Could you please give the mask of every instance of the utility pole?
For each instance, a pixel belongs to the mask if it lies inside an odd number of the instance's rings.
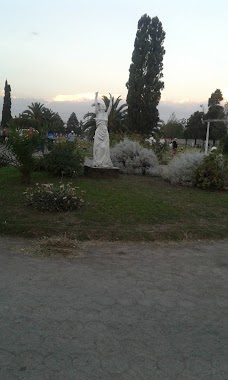
[[[226,100],[225,103],[224,107],[226,122],[225,120],[227,131],[227,135],[228,133],[228,100]]]
[[[209,153],[208,152],[208,145],[209,139],[210,123],[213,122],[222,122],[226,123],[226,119],[210,119],[206,120],[202,120],[203,123],[207,123],[206,139],[205,144],[205,154]]]

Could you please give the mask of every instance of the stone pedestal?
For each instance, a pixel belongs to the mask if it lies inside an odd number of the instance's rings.
[[[84,166],[84,173],[87,177],[94,178],[98,178],[102,179],[109,178],[118,178],[119,176],[119,168],[115,167],[108,167],[106,168],[94,167],[90,165],[86,164]]]

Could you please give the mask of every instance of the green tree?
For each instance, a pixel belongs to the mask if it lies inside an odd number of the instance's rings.
[[[87,138],[88,140],[92,141],[93,138],[95,133],[96,127],[96,119],[95,121],[96,114],[93,112],[89,112],[85,114],[83,120],[84,118],[83,129],[83,133]]]
[[[26,118],[25,117],[21,117],[21,115],[18,117],[16,117],[12,118],[9,124],[9,128],[14,128],[15,124],[18,130],[28,129],[30,128],[37,129],[37,122],[35,120]]]
[[[44,108],[43,111],[43,118],[44,122],[49,130],[51,130],[56,133],[63,133],[66,131],[64,127],[64,123],[62,119],[59,114],[55,112],[50,109],[46,108]]]
[[[6,79],[5,83],[4,94],[3,104],[2,115],[1,127],[4,128],[5,128],[9,125],[8,124],[12,118],[11,113],[11,88]]]
[[[182,121],[178,119],[177,118],[175,114],[176,113],[172,113],[167,123],[163,124],[161,128],[161,134],[168,138],[172,138],[170,139],[177,138],[183,138],[184,136],[184,127]]]
[[[223,100],[223,96],[222,93],[220,89],[216,89],[215,92],[212,93],[210,98],[208,100],[208,107],[219,105],[221,104],[219,103]]]
[[[216,91],[211,94],[211,96],[208,101],[208,111],[206,115],[206,119],[210,120],[211,119],[219,119],[217,120],[225,119],[225,114],[224,107],[221,106],[220,103],[223,99],[222,93],[220,89],[216,89]],[[215,141],[221,139],[225,136],[226,132],[226,123],[224,122],[211,122],[210,125],[210,134],[209,138],[213,140],[213,144],[215,144]]]
[[[50,109],[45,107],[44,104],[43,104],[36,102],[27,107],[29,108],[23,112],[19,117],[21,120],[18,124],[22,125],[27,123],[28,127],[32,126],[40,132],[42,133],[48,130],[52,130],[53,132],[62,133],[65,131],[64,127],[64,123],[58,113],[56,113]]]
[[[28,109],[23,112],[22,115],[22,116],[27,117],[31,119],[42,121],[43,120],[43,116],[44,108],[45,110],[44,104],[42,104],[38,102],[33,103],[33,101],[29,107],[28,105]]]
[[[163,44],[165,37],[165,32],[163,31],[162,24],[157,17],[151,18],[146,14],[140,18],[134,44],[134,50],[132,56],[132,62],[129,71],[129,79],[126,85],[128,90],[127,100],[128,108],[128,126],[130,131],[138,133],[142,135],[148,135],[157,130],[157,124],[159,120],[159,113],[157,107],[159,103],[161,95],[161,91],[164,87],[164,82],[161,80],[163,76],[162,72],[163,66],[163,58],[165,51]]]
[[[80,129],[79,122],[75,113],[73,112],[70,116],[67,122],[67,132],[69,132],[73,130],[77,135],[80,134]]]
[[[196,144],[197,139],[203,139],[204,141],[206,134],[206,126],[204,122],[203,124],[203,119],[205,115],[204,112],[200,111],[197,111],[193,113],[188,120],[187,123],[184,134],[186,140],[190,138],[195,140],[195,146]]]
[[[21,115],[19,116],[21,117],[26,119],[26,118],[34,121],[34,125],[36,125],[36,129],[40,130],[45,121],[44,120],[44,111],[45,109],[44,104],[43,104],[36,102],[35,103],[31,103],[27,110],[23,111]]]
[[[122,132],[126,131],[127,127],[126,128],[127,122],[126,120],[128,111],[127,110],[127,105],[128,104],[124,103],[120,105],[121,99],[119,95],[116,99],[116,101],[113,96],[112,99],[112,104],[111,113],[110,111],[108,126],[110,133],[115,133]],[[102,98],[105,104],[106,108],[107,109],[108,109],[110,100],[107,96],[103,96]]]

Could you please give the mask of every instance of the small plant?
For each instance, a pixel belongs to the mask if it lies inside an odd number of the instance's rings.
[[[164,168],[162,176],[165,179],[169,181],[173,184],[179,184],[185,186],[193,186],[193,175],[196,169],[201,163],[204,157],[204,153],[184,153],[180,155],[173,158],[171,162]]]
[[[48,172],[56,176],[60,176],[62,175],[70,177],[77,175],[82,171],[82,165],[84,161],[84,157],[80,150],[74,143],[68,142],[60,142],[62,143],[54,144],[53,148],[49,154],[45,158],[45,166]]]
[[[141,174],[143,175],[148,174],[153,175],[157,175],[159,171],[159,164],[156,155],[152,151],[142,147],[138,142],[129,140],[125,138],[125,139],[116,145],[111,149],[111,157],[112,161],[115,166],[119,167],[120,172],[127,174]]]
[[[208,190],[220,190],[225,187],[228,174],[228,165],[222,154],[212,153],[208,156],[206,156],[201,164],[196,170],[194,174],[194,183],[197,187]]]
[[[71,183],[56,185],[50,183],[46,184],[39,184],[37,183],[35,187],[28,188],[24,193],[25,195],[25,201],[27,206],[37,209],[41,211],[58,211],[56,212],[76,210],[81,207],[85,203],[82,197],[83,193],[82,191],[79,195],[79,188],[71,187]]]

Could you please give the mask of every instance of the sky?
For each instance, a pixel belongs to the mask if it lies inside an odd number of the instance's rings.
[[[166,35],[164,45],[166,51],[163,62],[164,66],[163,70],[165,87],[163,91],[159,108],[161,118],[166,119],[174,111],[178,117],[188,117],[193,112],[200,109],[200,104],[206,105],[211,93],[219,88],[228,100],[228,59],[227,34],[228,0],[222,0],[218,2],[206,0],[122,0],[108,1],[101,0],[97,2],[90,0],[40,0],[36,2],[29,0],[0,0],[1,21],[0,26],[0,113],[2,108],[4,84],[6,78],[11,86],[12,114],[14,116],[26,109],[32,101],[39,101],[60,114],[66,122],[71,112],[76,112],[80,120],[87,111],[92,111],[91,103],[97,90],[100,96],[110,93],[116,97],[120,95],[124,101],[127,94],[126,83],[128,78],[138,21],[143,14],[147,13],[151,18],[157,16],[162,23]]]

